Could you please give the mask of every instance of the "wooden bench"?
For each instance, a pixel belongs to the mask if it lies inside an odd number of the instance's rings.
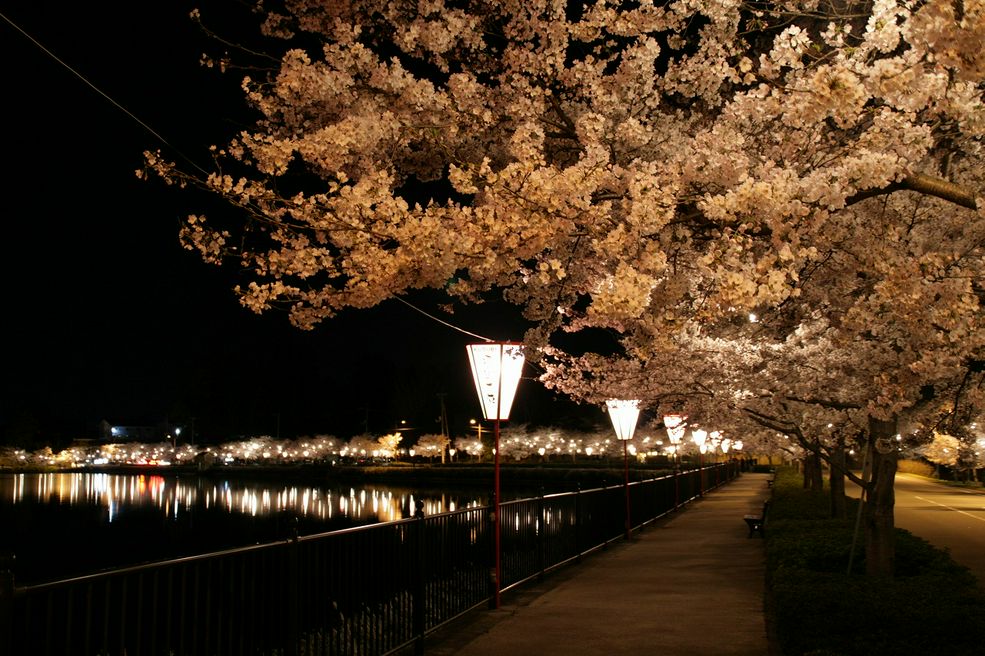
[[[767,480],[767,484],[768,488],[771,488],[775,480],[776,476],[776,471],[774,470],[770,470],[770,475],[768,479]]]
[[[765,530],[765,523],[770,503],[768,499],[763,504],[762,511],[758,514],[747,514],[743,516],[744,521],[746,522],[749,528],[749,532],[748,537],[751,538],[757,531],[761,537],[765,537],[764,528]]]

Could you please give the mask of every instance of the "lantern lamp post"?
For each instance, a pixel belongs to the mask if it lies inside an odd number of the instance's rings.
[[[631,538],[631,523],[628,467],[628,442],[632,439],[639,416],[639,400],[631,400],[609,399],[606,404],[617,438],[623,443],[624,451],[624,485],[626,510],[625,511],[625,536],[627,540]]]
[[[717,465],[719,461],[718,456],[718,450],[721,443],[722,435],[720,431],[712,431],[709,435],[709,441],[708,450],[713,456],[715,464]],[[720,481],[720,477],[719,470],[716,466],[715,471],[715,484],[718,485]]]
[[[679,505],[679,446],[686,430],[686,422],[687,417],[684,415],[673,414],[664,416],[664,424],[667,431],[668,437],[672,445],[674,460],[675,505],[676,509]]]
[[[710,433],[709,438],[710,444],[709,449],[713,455],[714,453],[717,463],[717,451],[720,445],[721,441],[721,431],[714,431]]]
[[[484,419],[494,421],[494,487],[492,500],[494,539],[494,564],[492,580],[493,593],[491,598],[492,606],[498,609],[500,605],[501,567],[500,471],[499,460],[500,421],[508,420],[511,407],[521,375],[524,362],[523,348],[521,344],[500,342],[486,342],[467,345],[467,352]]]
[[[703,481],[704,477],[704,453],[706,452],[707,448],[705,443],[707,438],[707,431],[700,429],[694,429],[692,432],[692,440],[699,450],[699,496],[703,496],[703,491],[704,485]]]
[[[734,452],[736,457],[738,460],[738,467],[740,472],[744,470],[745,467],[744,456],[741,452],[744,446],[744,442],[740,439],[732,441],[731,447]]]

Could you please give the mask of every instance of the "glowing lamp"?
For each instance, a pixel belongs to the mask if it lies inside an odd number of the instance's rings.
[[[686,429],[685,421],[687,417],[683,415],[678,415],[668,415],[664,416],[664,424],[667,430],[668,436],[672,444],[677,445],[683,439]]]
[[[507,420],[520,378],[524,361],[522,344],[510,343],[493,343],[468,344],[467,349],[474,382],[485,420]]]
[[[699,495],[703,497],[704,487],[704,456],[707,452],[708,448],[706,443],[708,435],[707,431],[697,428],[692,431],[692,440],[698,448],[700,461],[699,482]]]
[[[680,472],[679,445],[684,436],[686,429],[686,415],[670,414],[663,417],[664,424],[670,441],[672,446],[667,451],[673,456],[674,466],[675,508],[680,505],[680,498],[678,478]]]
[[[523,348],[521,344],[511,343],[486,342],[466,346],[476,389],[485,419],[494,421],[494,483],[492,504],[493,510],[492,516],[494,531],[494,575],[491,602],[494,609],[500,608],[501,571],[500,470],[500,421],[507,420],[520,378],[524,362]]]
[[[633,437],[639,414],[639,400],[630,400],[610,399],[606,402],[609,415],[612,422],[616,437],[620,440],[628,441]]]
[[[687,416],[674,414],[672,415],[664,415],[664,423],[667,428],[675,428],[679,426],[686,420]]]
[[[606,404],[617,438],[623,442],[624,452],[624,484],[625,506],[625,536],[628,541],[631,537],[631,525],[628,462],[629,449],[628,442],[633,437],[639,414],[639,400],[608,399]],[[635,447],[632,452],[635,454]]]

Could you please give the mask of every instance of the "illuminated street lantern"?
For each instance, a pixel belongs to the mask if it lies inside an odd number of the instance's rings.
[[[474,382],[485,419],[494,421],[494,487],[493,496],[494,556],[494,573],[492,603],[494,608],[499,608],[501,583],[501,543],[499,442],[500,438],[500,421],[508,419],[524,363],[523,345],[516,343],[486,342],[466,346]]]
[[[626,441],[631,440],[634,434],[639,414],[639,400],[627,400],[609,399],[607,402],[607,407],[613,426],[616,436],[619,440]]]
[[[692,440],[698,448],[700,465],[699,470],[699,495],[703,496],[704,482],[704,455],[707,451],[707,445],[706,443],[708,432],[700,428],[692,430]]]
[[[609,399],[606,403],[616,436],[624,445],[624,484],[626,509],[625,516],[625,536],[627,540],[631,537],[631,524],[628,467],[628,442],[632,439],[639,416],[639,400]]]
[[[705,453],[707,449],[706,443],[708,432],[702,429],[694,429],[692,432],[692,440],[701,453]]]
[[[679,474],[679,445],[684,436],[686,429],[686,415],[670,414],[663,417],[665,427],[670,441],[672,445],[671,450],[674,460],[675,508],[679,506],[679,499],[680,499],[678,478]]]
[[[721,442],[721,431],[712,431],[709,436],[709,440],[708,451],[713,454],[717,456],[717,450]]]
[[[683,438],[686,430],[686,416],[674,414],[664,416],[664,424],[671,442],[675,446],[679,444]]]
[[[524,361],[523,348],[521,344],[511,343],[482,343],[468,345],[467,349],[474,381],[485,420],[508,420],[511,407],[520,378]]]

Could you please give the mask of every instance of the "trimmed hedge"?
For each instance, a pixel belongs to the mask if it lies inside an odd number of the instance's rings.
[[[849,498],[849,519],[830,519],[828,494],[803,490],[801,476],[791,469],[781,469],[773,486],[773,496],[766,534],[767,581],[770,611],[777,639],[784,656],[844,656],[882,654],[926,656],[965,653],[981,653],[985,642],[985,597],[968,569],[955,563],[945,552],[899,528],[896,543],[896,577],[889,579],[864,576],[864,536],[859,535],[852,575],[846,574],[858,501]]]

